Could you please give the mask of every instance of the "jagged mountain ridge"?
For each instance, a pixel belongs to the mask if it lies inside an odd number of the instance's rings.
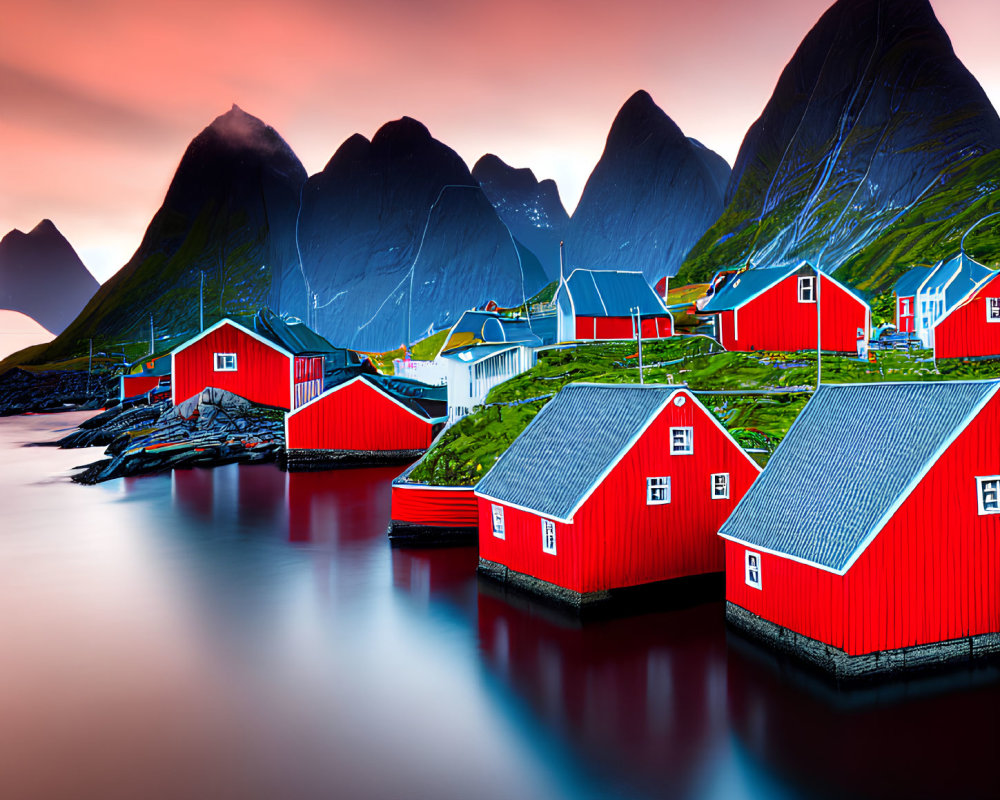
[[[744,139],[728,188],[726,210],[687,257],[680,279],[693,282],[705,279],[721,266],[780,266],[806,259],[864,289],[882,290],[908,265],[957,248],[961,234],[977,217],[976,205],[992,207],[996,201],[979,184],[983,160],[1000,146],[1000,120],[977,81],[955,56],[949,39],[927,0],[839,0],[815,24],[786,66],[767,105]],[[891,232],[891,247],[883,238]]]
[[[278,307],[284,282],[298,271],[294,231],[300,189],[307,176],[302,164],[276,131],[234,105],[196,136],[185,151],[162,204],[147,229],[139,247],[128,263],[105,283],[77,318],[40,357],[50,359],[79,353],[82,344],[92,337],[99,348],[148,341],[151,315],[156,338],[167,337],[164,346],[183,340],[199,330],[199,294],[204,280],[204,320],[206,327],[222,317],[248,315],[265,305]],[[304,315],[305,305],[301,300],[296,310]]]
[[[640,269],[652,285],[662,277],[675,275],[688,252],[720,214],[730,170],[725,160],[693,139],[689,139],[645,91],[638,91],[625,102],[612,124],[602,156],[588,180],[579,203],[571,218],[566,237],[566,267]]]
[[[0,309],[22,312],[54,334],[60,333],[77,315],[98,289],[99,283],[87,269],[74,249],[50,219],[44,219],[27,234],[15,228],[0,240]]]
[[[538,181],[530,168],[514,168],[495,155],[487,153],[477,161],[472,170],[472,174],[501,218],[515,237],[537,256],[549,279],[557,278],[559,269],[559,244],[565,237],[570,218],[562,203],[556,183],[551,178]]]
[[[380,128],[370,142],[358,133],[344,142],[321,173],[310,177],[303,190],[298,232],[304,294],[312,306],[305,319],[333,343],[365,351],[386,351],[454,322],[465,310],[491,300],[508,305],[519,304],[546,282],[539,261],[515,240],[458,154],[431,136],[425,125],[405,116]]]

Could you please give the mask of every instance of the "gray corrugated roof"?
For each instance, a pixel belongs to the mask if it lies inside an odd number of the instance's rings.
[[[568,518],[585,495],[675,391],[682,387],[659,385],[616,385],[570,384],[563,388],[537,415],[477,486],[477,492],[498,500],[529,508],[543,515],[564,519]]]
[[[637,306],[643,315],[665,314],[664,306],[641,272],[634,271],[575,269],[566,281],[576,314],[580,316],[606,316],[629,317]]]
[[[730,277],[726,283],[716,291],[702,309],[703,313],[714,313],[722,311],[731,310],[740,306],[759,293],[767,289],[800,269],[803,265],[793,267],[776,269],[758,268],[750,269]]]
[[[295,355],[317,354],[336,354],[345,355],[345,363],[352,363],[346,357],[347,351],[332,345],[327,340],[300,321],[292,322],[284,320],[272,313],[262,310],[254,320],[254,331]]]
[[[932,267],[922,266],[918,266],[912,268],[902,275],[897,281],[894,288],[895,293],[900,297],[910,297],[914,296],[918,288],[926,279],[931,271]]]
[[[888,512],[907,491],[910,484],[935,460],[940,449],[964,426],[973,412],[1000,387],[1000,381],[967,381],[822,386],[804,408],[762,473],[721,529],[719,534],[842,572]]]

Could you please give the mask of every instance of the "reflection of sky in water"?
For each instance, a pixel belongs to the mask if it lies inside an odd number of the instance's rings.
[[[4,796],[175,797],[179,796],[500,797],[660,796],[706,798],[840,794],[860,785],[882,795],[942,788],[947,777],[958,794],[984,794],[973,765],[988,762],[999,742],[1000,694],[993,673],[962,673],[963,690],[944,692],[932,681],[840,694],[794,670],[773,665],[765,652],[726,640],[720,603],[581,625],[563,615],[474,579],[475,549],[393,550],[387,545],[389,482],[398,469],[285,474],[270,466],[190,470],[81,488],[64,480],[65,469],[98,458],[99,452],[17,447],[75,419],[71,415],[0,420],[0,483],[4,504],[0,549],[0,682],[0,789]]]

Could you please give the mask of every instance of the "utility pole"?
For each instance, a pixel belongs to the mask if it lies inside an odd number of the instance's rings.
[[[155,352],[154,326],[153,319],[153,315],[154,314],[150,313],[150,346],[149,353],[151,357]]]
[[[204,331],[204,306],[203,297],[204,281],[205,275],[203,269],[200,274],[199,307],[199,325],[200,331]]]
[[[93,349],[93,341],[92,337],[89,341],[88,371],[88,377],[87,392],[89,395],[91,384],[92,365]]]
[[[632,309],[636,315],[636,327],[638,347],[639,367],[640,384],[644,384],[643,369],[642,342],[641,325],[641,314],[639,306]]]

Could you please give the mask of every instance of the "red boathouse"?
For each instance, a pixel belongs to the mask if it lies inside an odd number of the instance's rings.
[[[568,278],[561,281],[555,297],[557,312],[557,341],[620,340],[637,338],[636,315],[641,319],[641,332],[644,339],[668,338],[673,334],[673,319],[641,272],[631,271],[574,269]]]
[[[173,376],[172,401],[176,405],[209,387],[227,390],[256,404],[289,410],[301,405],[322,393],[325,359],[337,350],[303,324],[291,325],[276,319],[261,322],[254,331],[230,319],[223,319],[173,351],[171,371]]]
[[[726,542],[727,619],[750,635],[845,678],[968,659],[1000,650],[1000,453],[1000,381],[956,382],[823,386],[813,395],[760,477],[719,531]]]
[[[672,386],[570,384],[548,403],[478,484],[480,569],[485,574],[577,606],[608,598],[612,590],[676,578],[722,572],[724,549],[715,533],[761,470],[687,388]]]
[[[286,415],[286,451],[288,467],[292,469],[326,468],[330,466],[375,466],[411,461],[424,453],[447,418],[446,398],[441,387],[430,387],[415,381],[362,374],[332,388]]]
[[[817,273],[808,263],[786,269],[750,269],[722,276],[722,280],[714,280],[712,293],[700,309],[700,313],[714,315],[716,338],[725,349],[732,351],[767,351],[790,352],[817,349],[817,306],[821,306],[820,335],[823,351],[857,353],[861,342],[866,346],[870,330],[871,311],[869,305],[849,288],[828,275],[820,273],[820,286],[816,287]]]
[[[119,400],[123,401],[128,398],[144,395],[162,384],[168,389],[171,381],[171,358],[168,353],[159,357],[144,362],[138,365],[130,372],[121,376]]]
[[[992,273],[972,289],[970,293],[935,324],[933,338],[935,358],[977,358],[1000,357],[1000,286],[999,273]]]

